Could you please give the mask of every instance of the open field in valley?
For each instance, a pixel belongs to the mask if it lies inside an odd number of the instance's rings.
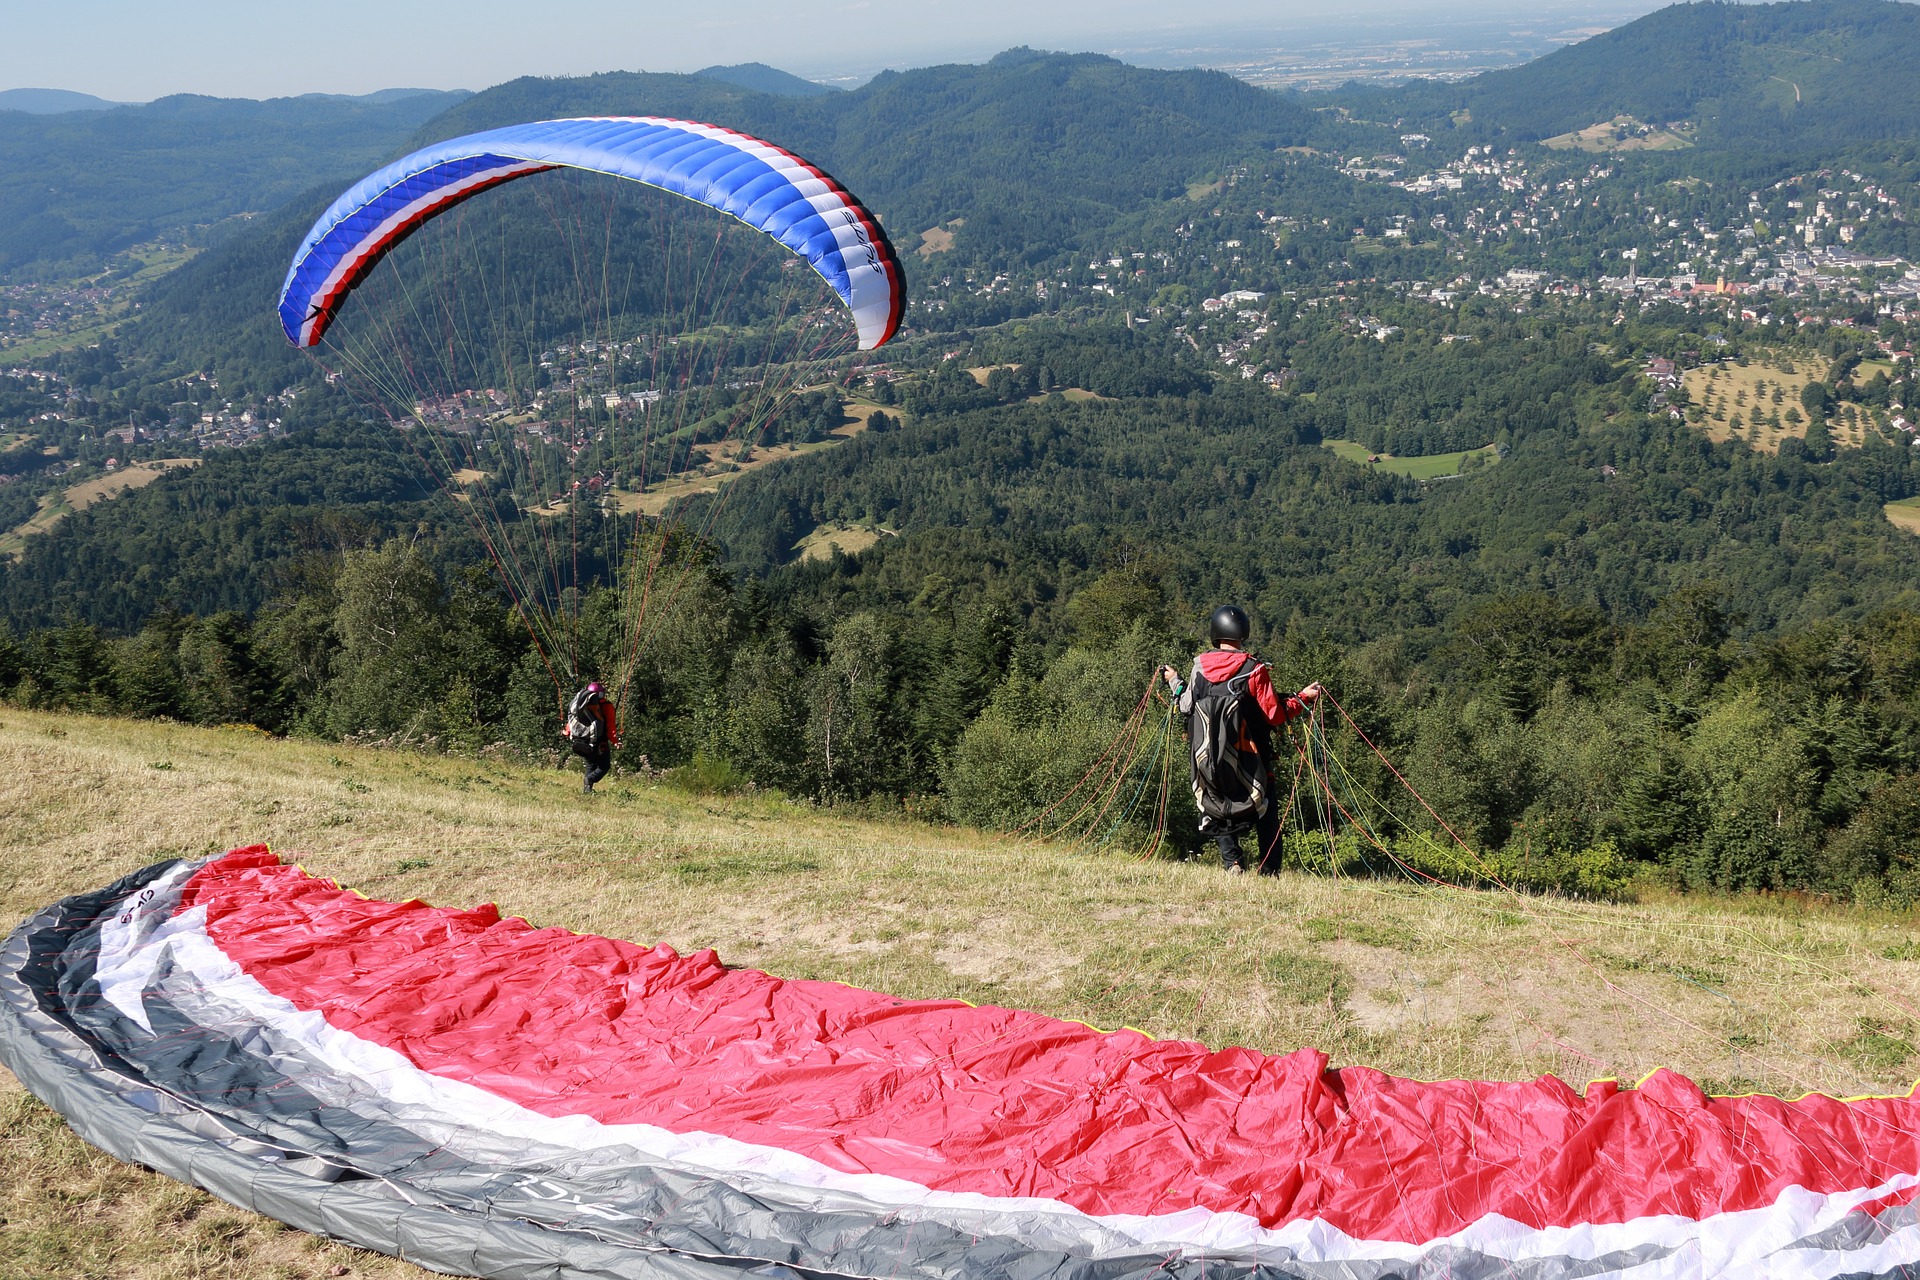
[[[819,526],[795,544],[795,558],[803,560],[830,559],[835,550],[847,555],[853,555],[874,545],[884,536],[891,536],[894,531],[836,521]]]
[[[1631,115],[1622,115],[1584,128],[1544,139],[1541,145],[1558,150],[1576,150],[1599,153],[1635,151],[1669,151],[1689,148],[1694,144],[1684,133],[1668,127],[1644,124]]]
[[[1824,362],[1817,357],[1803,356],[1797,361],[1785,353],[1777,352],[1743,365],[1729,360],[1685,370],[1681,378],[1692,404],[1702,411],[1696,423],[1713,440],[1722,441],[1737,436],[1762,452],[1777,453],[1783,439],[1804,437],[1808,425],[1800,396],[1807,383],[1824,375]],[[1871,423],[1858,405],[1841,404],[1829,419],[1829,429],[1835,446],[1859,448]]]
[[[1909,498],[1885,504],[1883,509],[1889,520],[1898,527],[1920,536],[1920,498]]]
[[[123,288],[120,298],[107,304],[88,307],[64,324],[26,338],[0,337],[0,352],[10,364],[36,362],[58,353],[92,345],[115,334],[132,312],[128,292]],[[201,249],[157,244],[138,245],[121,252],[114,260],[119,271],[139,263],[132,273],[119,278],[122,286],[135,286],[153,281],[192,260]],[[108,277],[103,275],[70,281],[79,285],[98,283]]]
[[[613,490],[613,499],[621,510],[659,516],[675,499],[715,491],[736,477],[806,453],[832,448],[863,432],[873,414],[884,409],[876,403],[850,398],[845,402],[845,421],[825,439],[811,443],[788,444],[753,448],[745,461],[739,460],[741,441],[731,440],[695,446],[694,452],[705,460],[700,465],[661,481],[647,485],[644,491]],[[890,417],[904,417],[897,408],[888,410]]]
[[[1476,449],[1432,455],[1404,457],[1386,453],[1378,453],[1357,442],[1330,440],[1321,443],[1344,459],[1363,465],[1376,466],[1383,470],[1418,480],[1442,479],[1458,475],[1466,458],[1476,455],[1491,464],[1499,459],[1493,445]]]
[[[164,459],[134,463],[43,496],[38,511],[22,524],[0,534],[0,555],[16,555],[29,535],[47,531],[71,513],[85,510],[97,503],[146,486],[171,470],[198,466],[202,459],[195,457]]]

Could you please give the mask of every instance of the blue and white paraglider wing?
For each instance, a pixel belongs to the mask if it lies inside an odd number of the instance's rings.
[[[850,193],[815,165],[766,141],[713,125],[650,117],[557,119],[516,125],[454,139],[419,150],[370,175],[340,196],[312,227],[288,270],[278,308],[284,331],[297,347],[319,343],[346,298],[383,256],[430,219],[476,194],[511,180],[556,168],[577,168],[641,182],[718,209],[769,235],[807,261],[850,308],[862,350],[874,349],[892,338],[904,309],[904,282],[898,259],[876,220]]]

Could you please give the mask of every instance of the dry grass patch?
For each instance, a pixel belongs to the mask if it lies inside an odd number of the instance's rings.
[[[1744,365],[1730,360],[1685,370],[1682,384],[1700,416],[1689,413],[1689,421],[1717,442],[1737,437],[1762,452],[1777,453],[1783,439],[1804,438],[1808,424],[1800,396],[1808,382],[1820,376],[1819,358],[1810,354],[1793,355],[1775,350]],[[1840,447],[1862,447],[1868,423],[1855,406],[1844,405],[1827,421],[1833,442]]]
[[[1897,375],[1895,363],[1891,359],[1881,358],[1869,358],[1861,361],[1848,377],[1848,385],[1856,389],[1862,387],[1876,375],[1884,376],[1890,381],[1895,379]]]
[[[894,531],[880,528],[835,521],[818,526],[795,544],[796,559],[805,560],[830,559],[835,551],[851,556],[874,546],[883,536],[894,536]]]
[[[1094,401],[1106,401],[1114,399],[1083,388],[1065,387],[1051,392],[1043,391],[1029,397],[1026,402],[1036,404],[1043,403],[1053,394],[1061,395],[1066,401],[1078,403]],[[1018,370],[1024,366],[1015,363],[996,365],[986,365],[967,368],[966,372],[982,387],[988,386],[993,372],[999,369]]]
[[[1664,151],[1690,148],[1694,143],[1684,133],[1668,127],[1647,125],[1630,115],[1622,115],[1584,128],[1544,139],[1541,145],[1558,150],[1578,150],[1597,153],[1640,151]]]
[[[1458,475],[1469,457],[1478,457],[1484,466],[1499,462],[1498,448],[1492,444],[1478,448],[1442,454],[1404,457],[1384,452],[1375,451],[1357,442],[1340,440],[1323,440],[1322,445],[1346,460],[1364,466],[1376,466],[1385,471],[1424,481],[1451,478]]]
[[[133,463],[109,473],[69,487],[65,492],[65,502],[76,511],[84,511],[97,502],[146,486],[171,470],[196,468],[203,460],[195,457],[164,459]]]
[[[1909,498],[1885,504],[1883,510],[1889,521],[1897,527],[1920,536],[1920,499]]]
[[[951,828],[873,820],[762,795],[703,798],[655,781],[618,777],[584,800],[573,774],[497,762],[272,739],[260,734],[0,709],[0,913],[8,926],[39,906],[159,859],[265,840],[309,869],[373,895],[461,906],[488,901],[532,921],[688,950],[711,945],[730,963],[920,997],[957,998],[1276,1053],[1317,1045],[1334,1058],[1416,1077],[1637,1077],[1668,1064],[1719,1090],[1904,1092],[1911,1083],[1920,1012],[1920,935],[1903,919],[1794,901],[1661,898],[1623,906],[1305,876],[1227,878],[1205,863],[1134,862]],[[297,1276],[344,1264],[356,1275],[420,1274],[316,1243],[96,1155],[17,1092],[0,1096],[0,1199],[0,1275]]]
[[[795,457],[832,448],[864,431],[874,413],[886,411],[894,418],[905,418],[897,408],[889,410],[875,402],[850,398],[843,402],[843,422],[824,439],[816,442],[750,448],[742,458],[742,442],[734,439],[695,446],[691,455],[702,460],[689,469],[639,490],[611,489],[608,496],[620,511],[660,515],[675,499],[714,491],[739,476]]]
[[[951,251],[955,243],[955,233],[966,225],[966,218],[959,217],[919,233],[921,242],[916,251],[922,258],[929,258],[936,254]]]

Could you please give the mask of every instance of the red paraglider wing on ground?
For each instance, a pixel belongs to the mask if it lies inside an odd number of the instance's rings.
[[[1316,1218],[1360,1238],[1418,1243],[1449,1235],[1492,1213],[1536,1229],[1671,1215],[1692,1219],[1770,1206],[1790,1187],[1827,1195],[1871,1187],[1920,1168],[1914,1105],[1906,1100],[1709,1098],[1684,1078],[1661,1071],[1635,1090],[1600,1081],[1580,1095],[1552,1076],[1529,1082],[1409,1081],[1360,1067],[1327,1072],[1323,1055],[1308,1049],[1275,1058],[953,1001],[906,1000],[832,983],[788,980],[723,966],[710,950],[688,955],[504,919],[490,907],[466,911],[370,900],[305,875],[263,851],[235,853],[202,869],[187,886],[180,910],[205,905],[208,935],[266,989],[343,1030],[401,1053],[425,1072],[475,1085],[541,1114],[698,1132],[797,1154],[841,1173],[878,1173],[941,1191],[1052,1199],[1093,1215],[1163,1215],[1191,1209],[1249,1215],[1265,1226]]]

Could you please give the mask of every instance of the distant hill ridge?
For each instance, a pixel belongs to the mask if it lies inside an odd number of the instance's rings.
[[[171,95],[146,103],[112,101],[89,94],[61,89],[19,88],[0,91],[0,109],[35,115],[50,115],[86,111],[104,111],[122,107],[151,106],[172,102],[253,102],[257,100],[193,94]],[[448,91],[418,88],[395,87],[358,95],[315,93],[263,101],[309,101],[318,100],[385,105],[427,95],[457,98],[465,95],[466,91]]]
[[[43,88],[17,88],[0,91],[0,110],[39,115],[61,114],[70,112],[107,110],[128,104],[111,101],[89,94],[67,90]]]
[[[759,92],[796,97],[811,97],[832,94],[841,90],[811,81],[759,62],[740,64],[708,67],[692,73],[696,77],[721,81]]]
[[[953,64],[882,74],[860,88],[795,98],[755,92],[710,77],[633,72],[573,78],[520,78],[475,95],[428,123],[414,139],[419,145],[519,121],[606,112],[662,114],[705,120],[773,139],[824,165],[886,218],[889,231],[904,238],[966,213],[969,237],[991,234],[1023,251],[1060,242],[1075,229],[1183,191],[1191,177],[1246,150],[1303,142],[1325,130],[1325,118],[1292,99],[1212,70],[1145,70],[1102,55],[1051,53],[1016,48],[984,64]]]
[[[1351,95],[1378,110],[1383,105],[1440,127],[1461,126],[1488,135],[1537,141],[1625,115],[1656,124],[1690,120],[1700,145],[1834,150],[1878,141],[1920,139],[1920,95],[1913,94],[1913,68],[1920,59],[1920,5],[1889,0],[1791,0],[1775,4],[1679,3],[1529,63],[1449,85],[1425,84],[1387,93]]]
[[[360,97],[316,95],[260,101],[177,94],[145,104],[38,114],[0,109],[0,279],[16,273],[68,273],[99,269],[109,254],[160,236],[181,237],[241,213],[267,211],[316,184],[387,157],[420,125],[468,96],[463,92],[388,90]]]

